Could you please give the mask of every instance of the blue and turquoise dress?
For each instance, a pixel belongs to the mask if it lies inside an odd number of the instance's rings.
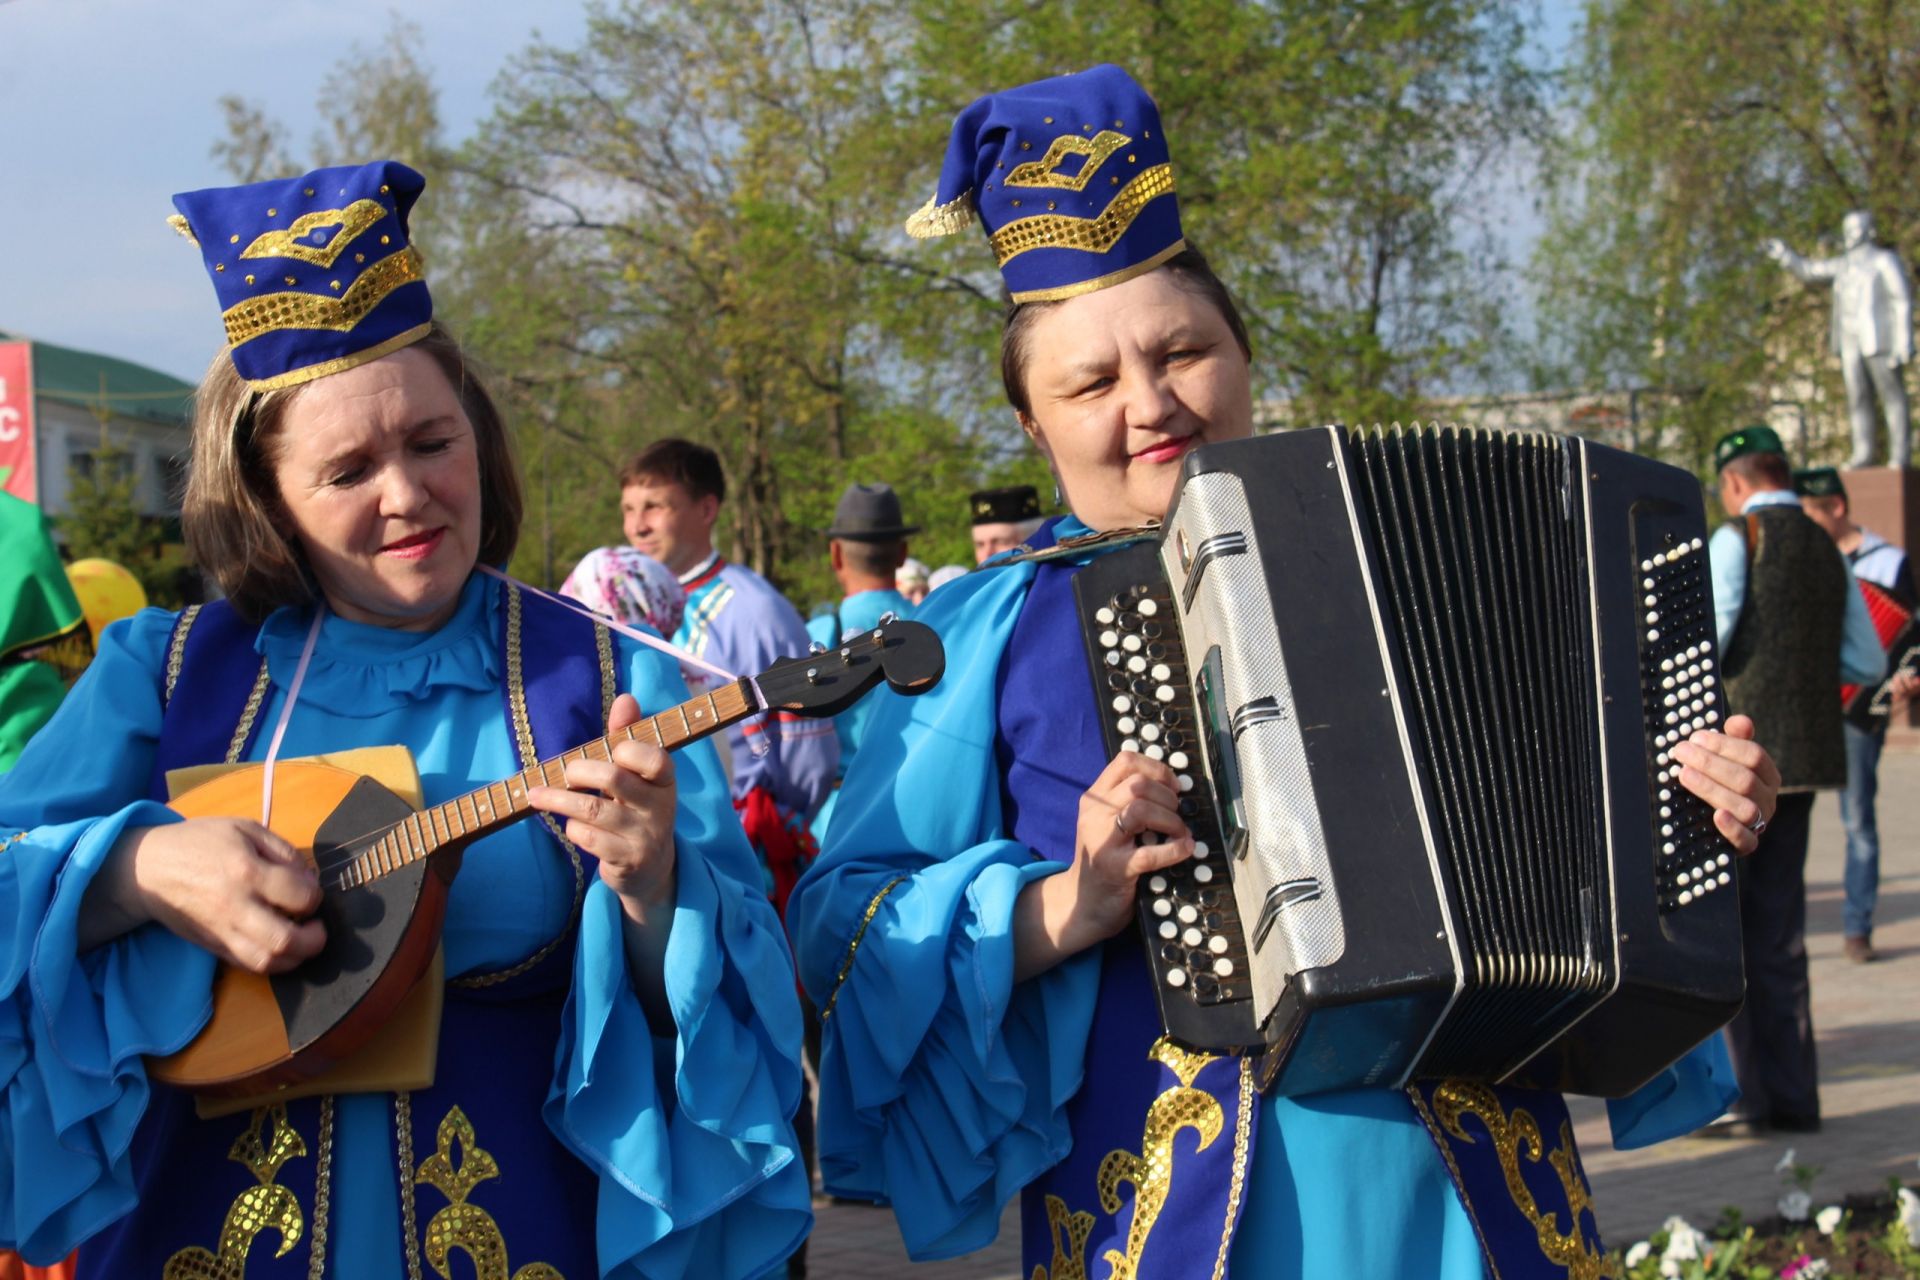
[[[746,1277],[776,1269],[810,1226],[809,1190],[788,1122],[799,1097],[799,1022],[787,952],[709,745],[678,753],[677,903],[664,963],[673,1034],[650,1027],[628,979],[619,903],[584,856],[541,820],[525,820],[471,846],[451,892],[443,939],[448,986],[435,1082],[425,1091],[303,1100],[203,1121],[185,1096],[147,1080],[142,1057],[182,1047],[208,1016],[212,958],[155,924],[76,955],[81,896],[122,830],[178,820],[153,798],[160,766],[264,757],[312,615],[284,609],[255,629],[212,606],[189,627],[154,609],[110,629],[88,674],[0,787],[0,1222],[0,1241],[43,1263],[79,1245],[81,1276],[342,1277],[401,1280],[467,1266],[480,1275]],[[688,696],[674,663],[515,588],[475,575],[447,625],[423,635],[326,618],[280,758],[394,743],[411,749],[429,805],[451,799],[600,734],[615,685],[656,711]]]
[[[1564,1275],[1599,1258],[1597,1231],[1576,1162],[1563,1180],[1548,1152],[1572,1149],[1559,1096],[1468,1088],[1366,1089],[1295,1098],[1262,1096],[1249,1059],[1190,1054],[1161,1038],[1149,976],[1133,931],[1016,984],[1011,919],[1021,891],[1071,862],[1078,800],[1106,764],[1070,581],[1086,555],[987,569],[932,593],[916,617],[942,635],[949,665],[942,686],[917,699],[881,699],[842,791],[829,842],[788,908],[803,983],[825,1019],[818,1152],[829,1191],[891,1202],[910,1253],[923,1260],[964,1254],[993,1240],[1008,1200],[1022,1195],[1023,1277],[1320,1277],[1481,1280],[1495,1251],[1501,1277]],[[1717,1114],[1733,1094],[1724,1054],[1715,1041],[1612,1110],[1616,1144],[1642,1145],[1684,1132]],[[1501,1139],[1515,1139],[1523,1196],[1509,1190]],[[1087,530],[1069,518],[1032,539],[1036,548]]]

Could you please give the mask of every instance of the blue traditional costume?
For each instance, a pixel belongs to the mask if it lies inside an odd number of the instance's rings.
[[[1263,1096],[1250,1058],[1196,1054],[1162,1037],[1144,958],[1134,930],[1015,984],[1014,906],[1023,889],[1072,863],[1078,803],[1106,764],[1070,581],[1097,548],[1040,562],[1017,555],[931,595],[916,617],[940,633],[949,658],[944,682],[924,698],[885,702],[871,717],[823,856],[796,891],[789,911],[804,985],[825,1019],[819,1158],[829,1191],[891,1202],[911,1254],[930,1259],[973,1251],[994,1238],[1004,1203],[1022,1193],[1023,1277],[1068,1280],[1105,1264],[1115,1277],[1390,1277],[1401,1280],[1598,1275],[1605,1264],[1563,1101],[1556,1095],[1449,1082],[1288,1098]],[[909,227],[927,233],[961,229],[980,210],[1014,299],[1056,299],[1133,278],[1183,245],[1165,143],[1151,99],[1118,68],[1104,67],[982,99],[958,119],[939,192]],[[1718,1044],[1695,1053],[1612,1111],[1616,1143],[1636,1146],[1684,1132],[1719,1112],[1731,1095]],[[1089,531],[1070,516],[1035,535],[1034,550]]]
[[[47,1262],[80,1245],[80,1276],[412,1278],[468,1265],[484,1276],[754,1276],[776,1269],[809,1227],[808,1190],[788,1121],[799,1094],[799,1023],[785,951],[710,747],[699,743],[678,756],[677,897],[663,974],[673,1033],[650,1025],[629,980],[619,900],[553,823],[529,819],[471,845],[450,895],[443,938],[447,989],[433,1084],[422,1091],[316,1097],[200,1120],[191,1098],[148,1080],[142,1057],[179,1050],[207,1020],[213,957],[155,923],[77,954],[82,896],[122,831],[180,820],[160,803],[169,767],[264,758],[312,623],[312,607],[283,607],[255,626],[222,602],[176,616],[151,609],[108,629],[98,659],[0,788],[0,909],[7,958],[0,979],[0,1241]],[[282,758],[394,743],[412,750],[427,804],[439,804],[601,734],[616,690],[657,711],[688,696],[675,664],[529,592],[474,574],[447,623],[423,634],[324,617],[286,729]],[[257,387],[309,368],[343,370],[425,333],[429,304],[404,229],[421,177],[391,163],[179,198],[221,290],[237,367]],[[283,277],[316,277],[317,293],[282,292]],[[246,309],[255,278],[272,304]],[[298,328],[329,315],[348,330]],[[249,340],[247,315],[270,326]]]

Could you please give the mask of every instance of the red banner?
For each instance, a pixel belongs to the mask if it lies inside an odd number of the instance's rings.
[[[34,408],[31,344],[24,342],[0,343],[0,490],[29,502],[37,502]]]

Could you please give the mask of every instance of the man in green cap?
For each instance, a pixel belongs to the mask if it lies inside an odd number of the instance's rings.
[[[38,507],[0,491],[0,774],[11,768],[29,738],[50,719],[66,691],[58,670],[36,656],[49,646],[85,631],[85,620]]]
[[[1841,796],[1841,813],[1846,832],[1843,925],[1845,954],[1856,964],[1876,959],[1871,942],[1872,917],[1877,901],[1879,854],[1876,808],[1877,766],[1885,736],[1885,722],[1868,731],[1849,720],[1843,721],[1848,769],[1847,785]],[[1848,496],[1837,469],[1825,467],[1795,472],[1795,487],[1803,511],[1826,531],[1845,558],[1864,592],[1871,583],[1899,610],[1910,614],[1920,603],[1906,552],[1851,520]],[[1915,681],[1910,674],[1895,676],[1892,692],[1895,707],[1911,699]]]
[[[1801,511],[1783,446],[1773,429],[1759,424],[1726,435],[1713,450],[1721,502],[1730,517],[1709,542],[1720,666],[1728,713],[1749,715],[1780,770],[1782,785],[1776,814],[1758,827],[1759,846],[1741,867],[1739,893],[1748,988],[1746,1003],[1728,1029],[1728,1042],[1742,1098],[1709,1132],[1740,1135],[1770,1129],[1793,1133],[1818,1131],[1820,1118],[1805,935],[1805,862],[1815,790],[1844,787],[1848,765],[1833,681],[1864,683],[1880,677],[1885,655],[1849,569],[1823,530]]]

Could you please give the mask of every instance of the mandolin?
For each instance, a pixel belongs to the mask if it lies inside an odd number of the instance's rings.
[[[215,977],[212,1017],[194,1040],[174,1055],[147,1060],[150,1077],[207,1096],[254,1095],[308,1081],[366,1046],[427,973],[437,948],[448,892],[466,845],[534,812],[526,799],[529,787],[564,785],[564,765],[573,759],[607,760],[617,740],[651,741],[670,751],[765,711],[822,719],[843,712],[881,681],[909,697],[931,690],[944,673],[944,653],[937,635],[922,624],[884,619],[877,628],[845,641],[837,650],[781,661],[756,678],[742,678],[440,805],[418,811],[374,779],[332,765],[288,760],[275,766],[271,827],[308,857],[319,878],[327,942],[321,952],[290,972],[268,976],[222,964]],[[251,765],[224,774],[175,798],[169,806],[187,818],[258,815],[264,765]]]

